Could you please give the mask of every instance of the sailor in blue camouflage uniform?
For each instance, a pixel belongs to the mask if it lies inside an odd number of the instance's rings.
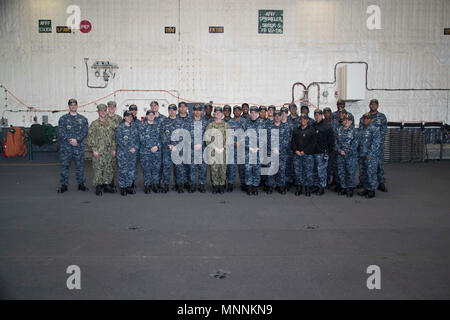
[[[238,165],[238,154],[239,146],[244,146],[243,127],[243,123],[247,120],[241,117],[241,106],[235,105],[233,108],[234,117],[226,121],[227,115],[224,108],[224,121],[228,122],[229,125],[233,131],[234,137],[233,142],[233,148],[228,148],[227,151],[228,152],[227,159],[231,156],[231,151],[233,151],[233,162],[228,164],[227,165],[227,183],[226,192],[233,192],[236,176],[236,170],[238,169],[241,187],[243,191],[245,188],[245,152],[239,160],[241,160]]]
[[[290,113],[287,119],[289,126],[290,126],[291,136],[294,129],[299,126],[300,121],[297,112],[297,104],[293,103],[289,105],[289,111]],[[286,166],[286,174],[287,184],[288,190],[294,183],[294,176],[293,159],[294,153],[290,152],[287,157]]]
[[[146,118],[139,128],[140,148],[140,161],[143,172],[144,180],[144,191],[146,194],[152,191],[155,193],[159,193],[159,186],[161,167],[161,149],[160,128],[158,120],[156,120],[156,113],[152,110],[148,110],[146,113]]]
[[[358,141],[359,141],[357,132],[355,128],[351,126],[352,122],[351,118],[349,114],[345,114],[343,122],[343,126],[337,127],[335,138],[335,148],[337,151],[337,167],[341,189],[338,194],[342,195],[346,194],[348,198],[353,196],[353,191],[356,186],[356,177],[357,155]]]
[[[274,120],[267,129],[268,133],[268,142],[269,146],[268,150],[274,155],[278,155],[278,171],[273,175],[269,175],[267,181],[268,181],[268,185],[267,194],[272,194],[275,182],[277,183],[276,190],[282,194],[286,194],[286,165],[287,153],[292,151],[289,147],[290,143],[290,128],[288,123],[281,123],[282,112],[279,110],[274,110]],[[272,130],[278,131],[279,141],[278,147],[272,145]]]
[[[160,125],[161,135],[162,148],[163,168],[163,186],[161,190],[163,193],[167,193],[169,191],[169,187],[171,180],[171,172],[173,163],[171,158],[171,154],[172,150],[175,146],[175,143],[172,142],[171,137],[172,133],[177,129],[178,125],[177,110],[177,106],[174,104],[170,104],[168,107],[169,116],[162,121]],[[175,180],[176,184],[178,184],[176,177],[175,168],[174,170]]]
[[[259,116],[257,120],[265,129],[269,125],[270,121],[266,116],[267,116],[267,107],[265,106],[260,106],[259,109]],[[267,152],[267,144],[263,144],[260,147],[261,151],[260,153],[261,158],[260,160],[262,169],[267,167],[267,160],[266,156]],[[263,190],[267,190],[267,176],[265,175],[261,175],[260,178],[260,182],[259,186],[263,186]],[[267,136],[266,134],[266,138],[267,140]]]
[[[334,151],[334,130],[331,118],[332,112],[330,107],[325,107],[323,110],[323,114],[324,118],[323,121],[332,128],[333,134],[333,145],[331,149],[330,150],[327,169],[327,188],[331,186],[332,184],[332,180],[334,180],[333,176],[337,176],[336,169],[336,162],[335,164],[336,155]]]
[[[332,120],[337,121],[338,121],[339,115],[339,111],[344,110],[345,112],[345,113],[349,114],[352,121],[353,128],[355,124],[355,123],[353,115],[349,112],[350,111],[345,110],[345,101],[341,99],[338,99],[336,104],[337,106],[337,111],[333,112],[331,116]]]
[[[386,115],[378,111],[379,103],[377,99],[371,99],[369,105],[370,110],[369,112],[372,117],[372,125],[378,127],[381,135],[381,142],[380,149],[378,153],[377,173],[378,185],[377,189],[383,192],[387,192],[386,181],[384,174],[384,145],[385,137],[387,133],[387,120]],[[360,122],[360,127],[362,126],[363,120],[361,117]]]
[[[316,135],[316,144],[314,154],[314,160],[315,164],[314,169],[314,180],[317,190],[312,190],[319,195],[323,195],[325,191],[324,191],[327,185],[327,177],[328,159],[329,155],[334,148],[334,139],[333,130],[330,125],[326,123],[323,119],[323,111],[317,108],[314,112],[315,121],[312,126]]]
[[[160,108],[158,101],[155,100],[150,103],[151,110],[155,112],[155,121],[160,122],[161,122],[167,117],[159,112],[159,108]]]
[[[195,104],[193,107],[193,115],[190,120],[189,125],[189,130],[191,138],[191,153],[190,176],[190,181],[189,192],[192,193],[196,191],[197,180],[196,177],[198,174],[198,191],[202,193],[206,193],[206,188],[205,186],[206,182],[207,168],[206,164],[203,158],[203,152],[206,146],[203,140],[203,136],[207,126],[209,122],[202,116],[202,108],[200,104]]]
[[[340,194],[341,188],[339,181],[339,176],[337,168],[337,161],[338,153],[336,149],[334,148],[333,152],[331,154],[329,161],[329,166],[331,166],[331,170],[334,174],[333,175],[333,180],[330,184],[330,186],[334,186],[334,191]],[[344,109],[340,109],[338,112],[338,118],[334,119],[331,120],[331,125],[333,129],[334,136],[336,136],[338,128],[342,127],[343,125],[344,118],[347,113]],[[351,127],[353,128],[354,124],[352,123]]]
[[[303,193],[303,186],[305,191],[305,196],[311,196],[311,188],[313,184],[313,174],[314,160],[313,156],[315,144],[315,134],[309,122],[309,118],[307,114],[301,114],[300,119],[300,126],[293,130],[291,143],[294,154],[294,160],[293,158],[296,189],[295,194],[297,196]]]
[[[133,187],[133,183],[137,175],[137,158],[139,150],[139,130],[137,124],[132,124],[133,116],[129,111],[125,111],[123,115],[124,120],[120,124],[116,130],[116,137],[118,146],[117,155],[119,171],[119,181],[120,193],[123,197],[128,194],[134,194],[135,192]]]
[[[78,189],[82,191],[86,191],[89,189],[85,186],[84,167],[85,153],[83,140],[88,136],[88,122],[87,118],[77,113],[78,104],[76,99],[71,99],[68,101],[69,113],[64,115],[59,119],[58,126],[58,132],[60,144],[60,159],[62,164],[60,180],[61,185],[57,193],[62,193],[68,190],[70,166],[73,160],[75,162],[76,172],[76,177],[78,185]]]
[[[188,112],[188,108],[187,103],[183,101],[178,104],[178,112],[177,117],[179,120],[178,129],[183,129],[189,131],[190,124],[192,116]],[[179,182],[184,189],[190,190],[190,163],[187,162],[182,164],[176,165],[176,174],[182,174],[179,178]],[[182,194],[183,190],[179,190],[180,186],[177,186],[178,191]],[[180,156],[183,156],[183,152],[180,150]]]
[[[245,149],[246,153],[245,158],[245,167],[247,191],[247,195],[258,195],[258,187],[260,183],[261,175],[261,168],[260,147],[261,149],[259,138],[261,129],[266,129],[265,122],[259,119],[259,108],[253,105],[250,109],[250,114],[249,118],[245,121],[245,131],[252,130],[247,132],[252,134],[252,140],[246,133],[245,142]]]
[[[363,119],[358,131],[359,143],[359,159],[360,169],[359,167],[360,182],[364,188],[361,192],[357,193],[362,196],[366,196],[368,198],[373,198],[375,195],[375,190],[377,187],[377,170],[382,139],[380,130],[377,126],[373,125],[372,116],[370,113],[365,113],[362,118]]]
[[[136,125],[138,128],[141,123],[137,116],[138,111],[138,107],[134,104],[131,104],[129,107],[129,111],[132,115],[132,120],[131,124],[134,125]]]

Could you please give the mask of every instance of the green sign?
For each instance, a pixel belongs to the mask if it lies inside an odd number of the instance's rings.
[[[259,10],[258,23],[258,33],[265,34],[283,34],[283,10]]]
[[[39,26],[38,24],[39,29],[39,33],[51,33],[52,31],[51,20],[39,20]]]

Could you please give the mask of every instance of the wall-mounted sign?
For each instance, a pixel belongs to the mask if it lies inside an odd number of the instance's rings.
[[[176,32],[176,27],[172,26],[166,26],[165,29],[165,33],[170,33],[175,34]]]
[[[209,26],[209,33],[224,33],[224,27],[222,26]]]
[[[56,26],[56,33],[71,33],[71,28],[67,26]]]
[[[450,28],[444,28],[444,35],[450,35]]]
[[[87,20],[84,20],[80,22],[80,31],[83,33],[87,33],[91,31],[92,27],[91,23]]]
[[[267,34],[283,34],[283,10],[259,10],[258,21],[258,33]]]
[[[39,24],[38,25],[39,29],[39,33],[50,33],[52,32],[51,21],[52,20],[39,20]]]

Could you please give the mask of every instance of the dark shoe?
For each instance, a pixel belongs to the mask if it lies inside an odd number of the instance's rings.
[[[344,188],[340,188],[340,191],[337,193],[340,195],[346,195],[347,191],[348,190]]]
[[[358,192],[358,195],[362,196],[366,196],[367,195],[369,191],[366,189],[361,190],[363,191]]]
[[[162,191],[163,193],[167,193],[169,190],[169,184],[165,184]]]
[[[324,188],[319,188],[318,192],[317,190],[317,195],[319,196],[324,195],[325,191]]]
[[[116,189],[110,186],[112,185],[108,184],[104,184],[103,187],[103,191],[106,193],[115,193],[116,191]]]
[[[253,187],[253,195],[258,195],[259,194],[258,189],[258,187],[254,186]]]
[[[377,189],[383,192],[387,192],[388,191],[384,183],[380,183]]]
[[[196,185],[195,184],[191,184],[189,187],[188,191],[190,192],[188,193],[195,193],[197,188],[196,189]]]
[[[285,195],[287,190],[286,186],[282,186],[284,187],[280,187],[280,191],[279,192],[283,195]]]
[[[248,186],[246,187],[247,193],[248,195],[252,195],[253,193],[253,187],[252,186]]]
[[[229,192],[233,192],[234,186],[233,184],[228,184],[227,189],[226,191]]]
[[[337,192],[339,195],[342,189],[339,183],[336,183],[334,190],[336,192]]]
[[[151,192],[150,190],[150,186],[144,186],[144,193],[147,194]]]
[[[356,187],[356,189],[360,189],[364,187],[363,186],[360,182]]]
[[[126,188],[127,195],[128,194],[135,194],[136,192],[134,188],[133,187],[130,187]]]
[[[204,184],[200,184],[198,189],[200,193],[205,193],[206,191],[205,185]]]
[[[180,193],[184,193],[184,189],[182,184],[178,184],[180,185],[177,185],[177,192]]]
[[[305,196],[310,197],[311,195],[311,188],[307,186],[306,188],[305,186]]]
[[[314,194],[318,192],[319,191],[319,187],[316,186],[312,187],[311,192],[311,193],[315,193]]]
[[[266,192],[268,194],[272,194],[273,192],[273,187],[268,186]]]
[[[159,184],[153,184],[152,187],[152,191],[155,193],[159,193],[160,191]]]
[[[58,187],[57,193],[64,193],[64,192],[68,191],[68,189],[67,185],[61,185],[59,189]]]
[[[374,198],[375,196],[375,191],[368,191],[368,195],[367,193],[366,198]]]
[[[213,185],[212,188],[212,193],[215,194],[217,193],[217,187]]]
[[[297,185],[296,188],[295,195],[298,196],[302,194],[302,187],[301,185]]]
[[[219,187],[220,192],[221,194],[225,193],[225,188],[226,190],[225,185],[223,185]]]
[[[120,193],[122,196],[126,196],[127,194],[127,189],[125,188],[120,188]]]
[[[98,196],[102,196],[103,194],[103,189],[102,185],[96,185],[95,190],[95,194]]]
[[[353,188],[347,188],[347,192],[346,190],[347,197],[353,197]]]
[[[136,189],[135,182],[136,181],[133,181],[131,187],[131,188]]]
[[[85,192],[83,191],[88,191],[89,189],[83,184],[79,184],[78,186],[78,190],[82,191]]]

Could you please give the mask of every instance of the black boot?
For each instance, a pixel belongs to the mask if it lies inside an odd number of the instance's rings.
[[[85,192],[83,191],[88,191],[89,189],[83,184],[79,184],[78,186],[78,190],[82,191]]]
[[[377,189],[383,192],[387,192],[388,191],[384,183],[380,183]]]
[[[67,185],[61,185],[59,189],[58,187],[57,193],[64,193],[64,192],[68,191],[68,189]]]
[[[339,183],[336,183],[335,186],[334,191],[338,193],[339,195],[340,193],[342,190],[342,189]]]
[[[110,184],[103,184],[102,187],[103,187],[103,191],[106,193],[114,193],[117,191],[113,188],[112,188]]]
[[[301,185],[297,185],[296,188],[295,195],[298,196],[302,194],[302,187]]]
[[[314,194],[318,192],[319,191],[319,187],[316,186],[312,187],[311,192],[311,193],[315,193]]]
[[[135,189],[136,188],[134,179],[131,186],[131,188]]]
[[[228,184],[227,192],[233,192],[234,186],[233,184]]]
[[[283,195],[285,195],[287,190],[285,189],[287,189],[286,186],[282,186],[281,188],[280,186],[280,191],[279,192]]]
[[[248,186],[245,184],[241,184],[241,191],[247,192],[248,190]]]
[[[102,185],[96,185],[95,188],[95,194],[98,196],[102,196],[103,194],[103,189]]]
[[[307,186],[305,188],[305,196],[310,197],[311,195],[311,188]]]
[[[204,184],[200,184],[198,190],[200,193],[205,193],[206,191],[205,185]]]
[[[252,195],[253,193],[253,187],[251,186],[247,186],[246,189],[248,195]]]
[[[367,196],[366,194],[366,198],[374,198],[375,196],[375,191],[368,191]]]
[[[169,190],[169,184],[164,184],[164,186],[162,190],[163,193],[167,193]]]
[[[346,190],[347,197],[353,197],[353,188],[347,188],[347,192]]]
[[[129,194],[135,194],[136,192],[134,188],[133,187],[130,187],[126,188],[126,193]]]
[[[180,185],[177,185],[177,192],[180,193],[184,193],[184,189],[182,184],[178,184]]]
[[[184,189],[189,190],[190,190],[190,184],[191,183],[187,182],[185,183],[184,184]]]
[[[213,185],[212,186],[212,193],[215,194],[217,193],[217,186]]]
[[[196,185],[195,184],[191,184],[189,188],[189,193],[195,193],[197,188],[196,189]]]
[[[358,192],[358,195],[362,196],[366,196],[367,195],[369,191],[366,189],[361,190],[363,191]]]
[[[258,190],[258,187],[257,186],[253,186],[253,195],[258,195],[259,194]]]
[[[347,190],[348,189],[344,188],[341,187],[338,193],[340,195],[346,195],[347,191]]]
[[[356,189],[360,189],[364,187],[363,186],[362,183],[359,183],[356,187]]]
[[[152,184],[152,191],[155,193],[159,193],[160,191],[159,184]]]
[[[220,192],[221,194],[225,193],[225,188],[226,190],[225,185],[221,185],[220,188]]]
[[[317,195],[319,196],[324,195],[325,191],[324,188],[319,188],[318,192],[317,190]]]
[[[273,187],[269,186],[268,185],[266,192],[268,194],[272,194],[273,192]]]
[[[151,192],[150,189],[150,187],[148,186],[144,186],[144,193],[147,194]]]
[[[126,196],[127,194],[127,189],[125,188],[120,188],[120,193],[122,196]]]

